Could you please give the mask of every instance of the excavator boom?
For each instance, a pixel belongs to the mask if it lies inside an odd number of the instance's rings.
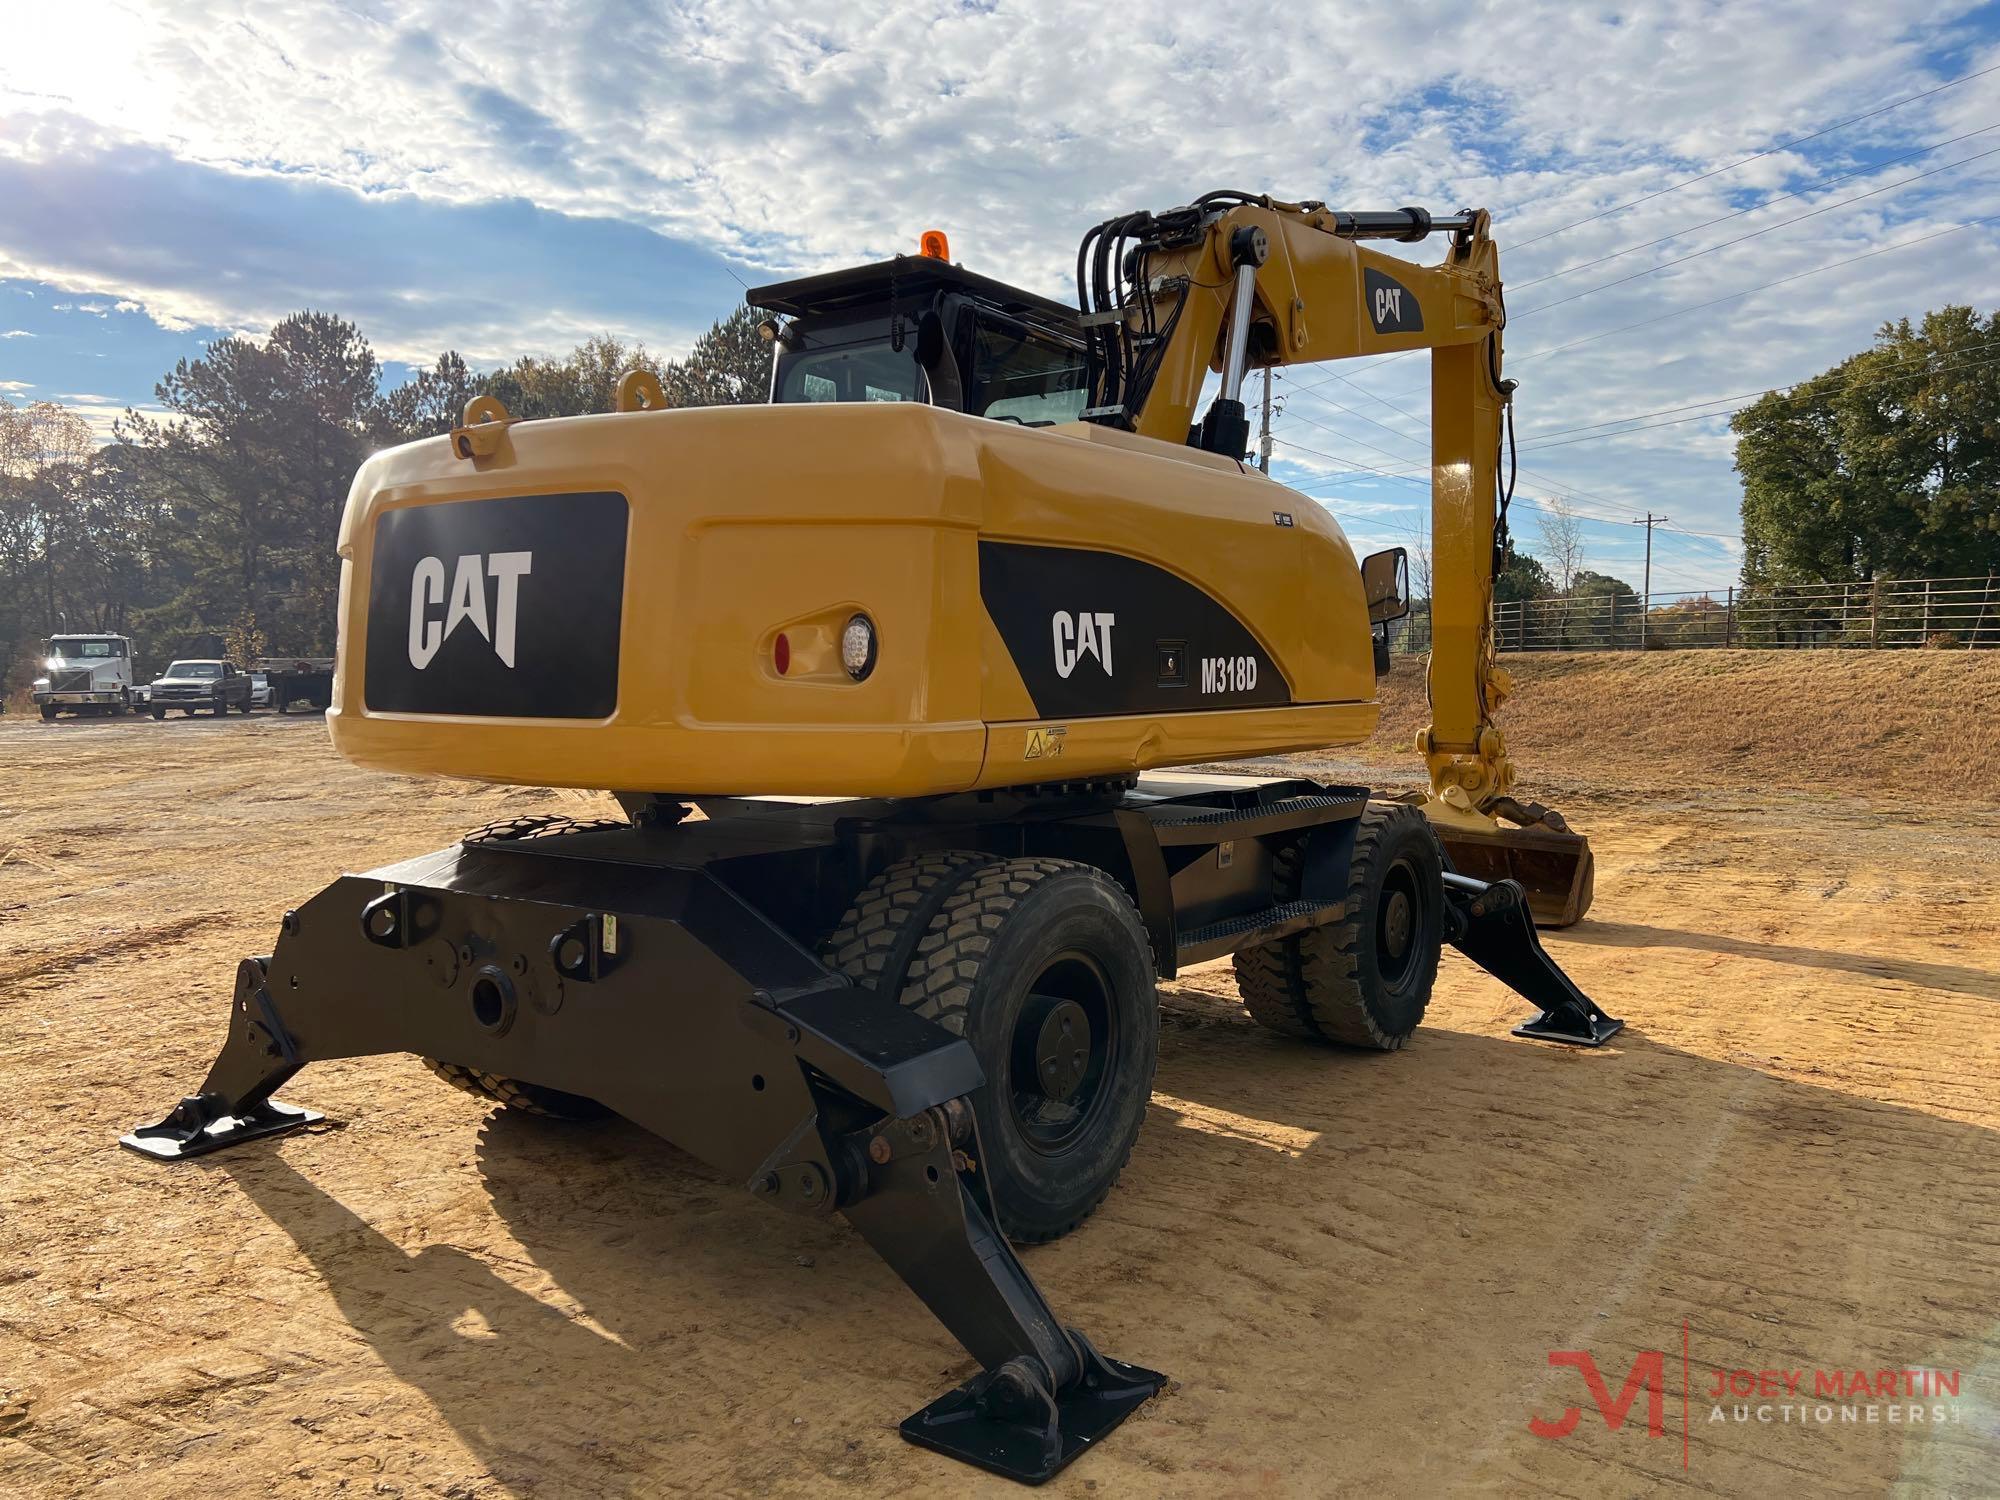
[[[1482,210],[1435,218],[1421,208],[1368,214],[1223,191],[1166,213],[1122,215],[1088,232],[1079,253],[1079,298],[1090,343],[1092,404],[1084,419],[1240,457],[1249,428],[1240,389],[1248,370],[1428,350],[1432,360],[1430,724],[1416,737],[1431,783],[1422,803],[1459,870],[1488,880],[1514,878],[1525,887],[1538,923],[1559,927],[1580,920],[1594,893],[1590,845],[1547,809],[1514,797],[1516,773],[1494,714],[1512,686],[1496,659],[1491,621],[1494,580],[1504,561],[1511,479],[1501,482],[1501,454],[1515,385],[1501,375],[1505,305],[1489,215]],[[1419,241],[1438,231],[1452,236],[1443,262],[1426,267],[1370,247],[1369,240]],[[1198,425],[1194,413],[1209,373],[1220,372],[1221,390]]]

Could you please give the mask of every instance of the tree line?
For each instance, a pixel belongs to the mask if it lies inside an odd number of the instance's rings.
[[[1814,581],[1861,582],[1875,579],[1987,576],[2000,564],[2000,311],[1981,319],[1970,306],[1948,305],[1913,324],[1907,319],[1883,324],[1873,346],[1787,391],[1771,393],[1735,414],[1736,466],[1743,479],[1744,583],[1747,588]]]
[[[127,412],[103,447],[76,413],[49,401],[20,407],[0,398],[0,695],[22,684],[30,654],[44,636],[61,631],[106,631],[130,635],[147,671],[175,656],[327,655],[333,651],[339,567],[335,537],[350,483],[370,451],[449,431],[473,396],[493,394],[519,419],[613,411],[618,377],[634,367],[653,372],[673,406],[757,403],[767,399],[770,355],[748,307],[715,322],[683,360],[659,359],[640,344],[600,335],[555,358],[524,357],[502,368],[478,371],[454,351],[393,387],[359,327],[337,316],[308,310],[283,319],[261,340],[232,336],[179,363],[157,384],[158,418]]]
[[[359,327],[334,315],[306,311],[281,320],[264,339],[227,338],[176,364],[155,389],[163,417],[127,413],[103,447],[77,414],[49,401],[18,407],[0,397],[0,693],[20,685],[29,647],[51,631],[113,631],[130,635],[148,668],[174,655],[330,654],[339,568],[334,542],[349,483],[373,449],[449,431],[474,395],[496,395],[515,417],[533,419],[612,410],[618,376],[637,366],[658,375],[671,406],[764,401],[770,360],[752,311],[739,307],[701,336],[685,360],[660,360],[639,344],[596,336],[563,355],[478,371],[454,351],[393,387]],[[1750,595],[1801,582],[1993,575],[2000,569],[2000,316],[1957,305],[1882,326],[1873,346],[1793,388],[1768,394],[1734,414],[1745,554],[1740,586]],[[1586,567],[1579,519],[1561,499],[1538,499],[1539,557],[1510,551],[1495,587],[1500,603],[1551,598],[1637,598],[1629,582]],[[1428,599],[1427,550],[1417,538],[1417,594]]]
[[[1767,393],[1733,414],[1745,550],[1736,595],[1752,605],[1813,584],[1870,584],[1891,579],[2000,579],[2000,311],[1982,318],[1968,305],[1948,305],[1919,319],[1884,323],[1871,347],[1795,386]],[[1569,601],[1574,617],[1552,625],[1554,603],[1536,617],[1579,646],[1606,645],[1611,621],[1637,614],[1637,592],[1625,581],[1587,568],[1580,518],[1560,497],[1538,498],[1539,555],[1510,552],[1495,587],[1496,602]],[[1647,610],[1645,640],[1658,646],[1719,639],[1723,601],[1689,596]],[[1943,629],[1936,644],[1957,644],[1963,632]],[[1811,606],[1800,606],[1801,629],[1811,627]]]

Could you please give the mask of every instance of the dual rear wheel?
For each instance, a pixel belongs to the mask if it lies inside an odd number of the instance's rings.
[[[822,949],[828,965],[970,1040],[986,1078],[973,1097],[986,1180],[1004,1231],[1018,1243],[1056,1239],[1083,1221],[1107,1195],[1129,1158],[1143,1122],[1159,1047],[1153,955],[1140,916],[1122,887],[1094,866],[1050,858],[1000,858],[968,850],[921,855],[888,868],[862,891]]]
[[[1338,899],[1343,913],[1333,921],[1279,941],[1238,951],[1233,960],[1240,995],[1254,1020],[1270,1030],[1298,1039],[1388,1051],[1400,1049],[1422,1021],[1435,981],[1444,932],[1443,851],[1430,820],[1418,808],[1398,804],[1374,804],[1357,821],[1341,889],[1331,892],[1307,892],[1310,845],[1293,844],[1278,855],[1275,882],[1279,901],[1294,901],[1308,894]]]

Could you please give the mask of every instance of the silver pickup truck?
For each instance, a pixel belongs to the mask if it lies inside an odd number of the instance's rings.
[[[153,719],[164,719],[169,709],[178,709],[190,716],[203,709],[221,717],[233,708],[247,716],[252,706],[252,684],[250,675],[223,659],[181,659],[173,662],[165,675],[151,683],[149,707]]]

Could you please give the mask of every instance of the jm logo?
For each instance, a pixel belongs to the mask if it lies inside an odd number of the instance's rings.
[[[493,647],[500,660],[509,668],[514,667],[519,580],[531,572],[532,552],[520,551],[458,556],[447,600],[445,562],[429,555],[416,562],[412,577],[408,643],[409,662],[418,670],[425,670],[444,642],[461,623],[468,621]],[[496,583],[493,606],[489,617],[487,579]],[[431,612],[444,606],[442,622]]]
[[[1620,1430],[1642,1390],[1647,1394],[1647,1432],[1650,1437],[1664,1436],[1663,1402],[1665,1375],[1663,1350],[1646,1350],[1636,1356],[1619,1394],[1614,1398],[1593,1357],[1588,1351],[1551,1351],[1547,1357],[1551,1368],[1575,1368],[1581,1375],[1598,1412],[1610,1432]],[[1566,1437],[1575,1430],[1583,1415],[1580,1407],[1566,1406],[1561,1416],[1552,1421],[1533,1414],[1528,1427],[1538,1436],[1550,1440]]]
[[[1398,324],[1402,321],[1401,301],[1403,296],[1403,288],[1391,286],[1377,286],[1374,291],[1374,320],[1378,326]]]
[[[1055,664],[1059,677],[1067,680],[1085,655],[1095,657],[1108,677],[1112,674],[1112,632],[1115,621],[1114,613],[1080,612],[1073,617],[1069,612],[1058,611],[1052,617],[1052,628]]]

